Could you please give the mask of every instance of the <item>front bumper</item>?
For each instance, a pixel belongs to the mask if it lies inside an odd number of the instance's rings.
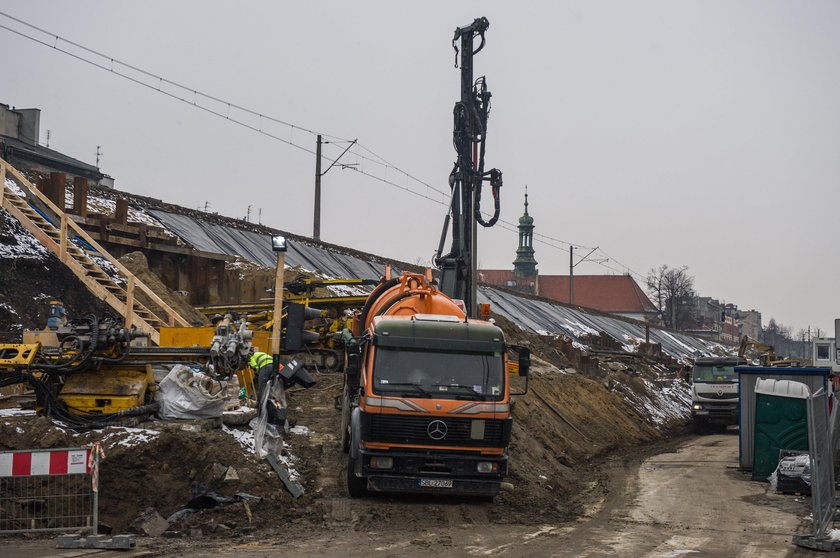
[[[490,496],[496,495],[500,491],[501,483],[507,471],[507,455],[499,456],[486,456],[457,453],[422,451],[392,451],[382,452],[362,449],[360,453],[361,474],[368,478],[368,488],[373,491]],[[386,470],[370,467],[370,459],[375,456],[380,457],[389,457],[393,459],[393,467]],[[496,465],[496,473],[477,473],[478,462],[492,463]],[[424,486],[420,483],[436,485],[443,484],[447,486]]]
[[[702,407],[698,410],[692,408],[692,419],[705,421],[709,423],[733,425],[738,423],[739,411],[737,403],[701,403]]]

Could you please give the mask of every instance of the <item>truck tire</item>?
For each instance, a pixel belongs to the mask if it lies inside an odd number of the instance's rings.
[[[367,493],[367,479],[364,477],[358,477],[355,473],[356,461],[352,456],[348,458],[347,471],[347,484],[349,496],[353,498],[364,497]]]
[[[705,420],[697,418],[694,418],[692,421],[691,429],[693,433],[698,434],[706,434],[708,431],[708,426]]]

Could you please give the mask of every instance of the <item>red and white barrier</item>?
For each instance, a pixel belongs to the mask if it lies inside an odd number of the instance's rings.
[[[86,449],[63,449],[61,450],[0,452],[0,477],[34,476],[45,475],[85,474],[91,472],[91,466],[88,459],[90,450]]]

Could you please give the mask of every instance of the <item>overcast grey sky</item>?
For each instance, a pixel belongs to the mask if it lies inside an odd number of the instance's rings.
[[[454,154],[451,143],[451,109],[460,89],[451,42],[453,29],[483,15],[490,20],[486,49],[476,57],[476,75],[486,75],[493,99],[486,164],[503,170],[502,219],[514,224],[522,212],[522,194],[527,183],[537,233],[584,246],[598,246],[620,264],[642,274],[661,264],[689,266],[700,294],[731,302],[798,329],[810,326],[833,331],[833,319],[840,316],[836,216],[840,199],[840,1],[611,2],[164,2],[3,0],[1,10],[81,44],[204,92],[312,130],[354,139],[417,178],[445,192]],[[251,131],[0,29],[0,101],[20,108],[41,107],[41,139],[51,130],[51,147],[91,163],[102,145],[102,170],[117,178],[117,188],[192,207],[205,205],[228,216],[244,217],[248,205],[263,209],[262,222],[297,234],[312,235],[314,155]],[[323,180],[322,240],[408,261],[429,260],[437,246],[445,207],[355,172],[334,167]],[[517,234],[497,228],[479,232],[481,267],[512,268]],[[359,168],[436,199],[442,196],[391,169],[351,156]],[[537,242],[536,255],[541,273],[568,274],[568,252]],[[279,137],[314,149],[315,138],[305,132],[262,123]],[[607,268],[585,261],[575,273],[613,273]],[[1,16],[0,23],[38,35]]]

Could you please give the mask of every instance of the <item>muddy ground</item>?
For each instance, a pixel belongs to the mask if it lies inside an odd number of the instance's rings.
[[[658,425],[629,404],[620,390],[607,388],[609,381],[585,376],[536,358],[528,394],[516,398],[509,479],[515,491],[501,493],[492,504],[469,499],[381,495],[349,503],[344,484],[345,457],[337,441],[339,413],[332,404],[342,385],[338,374],[317,375],[318,384],[310,390],[295,388],[287,393],[292,431],[287,437],[287,454],[307,493],[296,500],[286,491],[277,475],[226,431],[217,428],[196,431],[195,425],[151,421],[138,430],[111,428],[79,435],[36,416],[0,417],[0,448],[75,447],[100,439],[107,455],[102,465],[100,519],[114,533],[131,531],[134,520],[150,507],[166,518],[184,507],[195,496],[211,489],[228,496],[243,492],[263,498],[258,504],[239,502],[191,514],[172,525],[167,536],[207,539],[247,540],[251,537],[283,537],[290,525],[295,525],[295,534],[304,531],[318,532],[340,523],[342,528],[362,532],[396,522],[424,529],[454,521],[473,521],[496,525],[557,523],[580,516],[587,502],[605,488],[602,464],[613,455],[637,455],[681,426],[680,419]],[[223,480],[230,467],[238,479]],[[628,387],[638,378],[623,374]]]
[[[514,491],[501,493],[493,503],[464,499],[380,495],[350,502],[344,484],[345,457],[338,443],[339,415],[333,404],[342,387],[340,375],[316,373],[318,384],[310,390],[294,389],[287,394],[293,432],[287,436],[287,458],[305,490],[304,497],[293,499],[275,473],[239,442],[229,430],[200,428],[193,424],[147,422],[139,429],[114,428],[78,434],[39,416],[0,416],[0,449],[76,447],[100,439],[107,455],[101,467],[100,521],[115,534],[138,529],[131,524],[150,507],[165,518],[185,507],[194,497],[211,489],[229,497],[242,492],[263,498],[258,502],[237,502],[190,514],[172,524],[166,535],[182,541],[185,549],[209,541],[250,541],[279,540],[337,529],[365,533],[393,523],[419,530],[463,522],[494,526],[555,524],[581,515],[592,498],[606,489],[604,464],[615,458],[637,455],[683,427],[688,411],[687,387],[665,367],[640,357],[592,354],[584,374],[572,368],[564,340],[527,333],[501,317],[495,317],[510,342],[530,346],[534,359],[528,394],[516,397],[509,469]],[[71,316],[106,311],[101,302],[91,296],[55,257],[29,250],[30,256],[2,262],[0,272],[0,316],[0,330],[12,330],[18,336],[21,327],[43,327],[50,298],[61,297]],[[4,217],[0,221],[0,240],[10,247],[20,236],[16,221]],[[171,548],[173,538],[145,541],[161,551]]]

